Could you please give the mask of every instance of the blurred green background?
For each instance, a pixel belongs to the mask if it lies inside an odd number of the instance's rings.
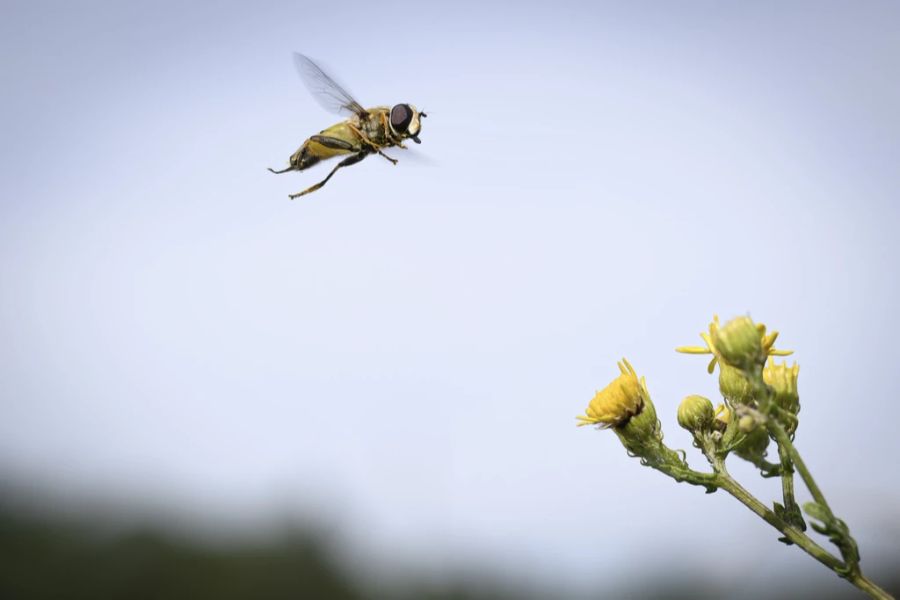
[[[45,498],[38,502],[17,493],[0,493],[0,597],[5,600],[82,599],[160,600],[182,598],[221,599],[449,599],[630,598],[661,599],[772,598],[780,599],[861,598],[861,594],[824,571],[816,579],[766,577],[749,561],[747,578],[723,586],[702,572],[679,569],[677,555],[666,561],[648,561],[637,570],[638,575],[610,581],[598,577],[592,592],[572,592],[564,580],[556,587],[546,580],[536,587],[509,575],[464,569],[451,576],[429,577],[411,568],[359,577],[325,530],[311,523],[284,523],[276,533],[231,536],[227,541],[198,533],[196,526],[128,517],[127,511],[95,507],[51,512]],[[870,576],[896,595],[900,589],[899,564],[863,562]],[[722,561],[742,561],[739,550]]]

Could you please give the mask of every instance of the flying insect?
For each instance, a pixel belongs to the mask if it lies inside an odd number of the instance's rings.
[[[406,149],[403,140],[412,139],[415,143],[420,144],[421,118],[426,118],[426,113],[418,111],[414,105],[406,103],[397,104],[392,107],[384,106],[364,108],[343,88],[332,79],[308,57],[295,52],[294,62],[306,86],[323,107],[331,112],[349,114],[349,118],[309,137],[289,159],[289,167],[282,170],[269,169],[272,173],[279,174],[291,171],[303,171],[323,160],[348,155],[321,181],[300,192],[288,196],[292,199],[314,192],[324,186],[338,169],[358,163],[370,155],[377,154],[394,164],[399,161],[384,154],[383,149],[393,147]]]

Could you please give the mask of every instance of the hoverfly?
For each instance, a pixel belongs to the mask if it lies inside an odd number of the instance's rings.
[[[272,173],[279,174],[294,170],[302,171],[323,160],[342,155],[350,155],[336,165],[323,180],[298,193],[290,194],[289,198],[293,199],[315,191],[325,185],[338,169],[358,163],[371,154],[379,154],[395,165],[398,161],[386,155],[381,149],[395,146],[404,149],[403,140],[411,139],[418,144],[421,125],[420,118],[427,117],[426,113],[418,111],[414,105],[403,103],[391,107],[383,106],[364,108],[343,88],[332,80],[320,67],[307,57],[295,52],[294,62],[306,86],[324,108],[334,113],[351,113],[349,118],[309,137],[289,159],[289,167],[279,171],[269,168]]]

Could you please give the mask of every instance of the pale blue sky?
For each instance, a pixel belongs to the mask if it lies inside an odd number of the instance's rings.
[[[849,522],[867,556],[898,552],[900,480],[873,478],[877,468],[894,468],[900,384],[896,381],[900,162],[900,7],[892,2],[630,3],[287,3],[12,3],[1,21],[0,163],[0,464],[8,480],[41,482],[66,493],[129,498],[251,522],[288,511],[328,516],[348,545],[416,564],[482,563],[539,579],[565,578],[575,586],[627,573],[677,547],[690,569],[715,560],[735,537],[747,536],[747,557],[824,576],[825,572],[730,499],[676,484],[628,459],[613,434],[574,428],[575,416],[616,373],[615,361],[625,355],[646,375],[671,445],[689,448],[689,436],[675,425],[675,407],[686,393],[716,394],[702,359],[674,354],[675,345],[695,343],[712,315],[750,314],[782,332],[781,345],[795,350],[801,369],[802,420],[797,440],[837,512]],[[293,50],[318,58],[367,105],[412,102],[427,111],[416,162],[395,149],[396,168],[376,156],[340,173],[321,191],[293,203],[286,198],[323,177],[327,168],[275,177],[265,167],[283,165],[303,139],[336,121],[310,97],[292,68]],[[753,489],[774,500],[776,485],[751,478]]]

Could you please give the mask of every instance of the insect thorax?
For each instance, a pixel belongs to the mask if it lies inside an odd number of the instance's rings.
[[[366,135],[374,142],[380,145],[393,145],[395,142],[391,137],[387,124],[387,119],[389,115],[389,107],[380,107],[367,108],[368,118],[361,123],[361,127]]]

